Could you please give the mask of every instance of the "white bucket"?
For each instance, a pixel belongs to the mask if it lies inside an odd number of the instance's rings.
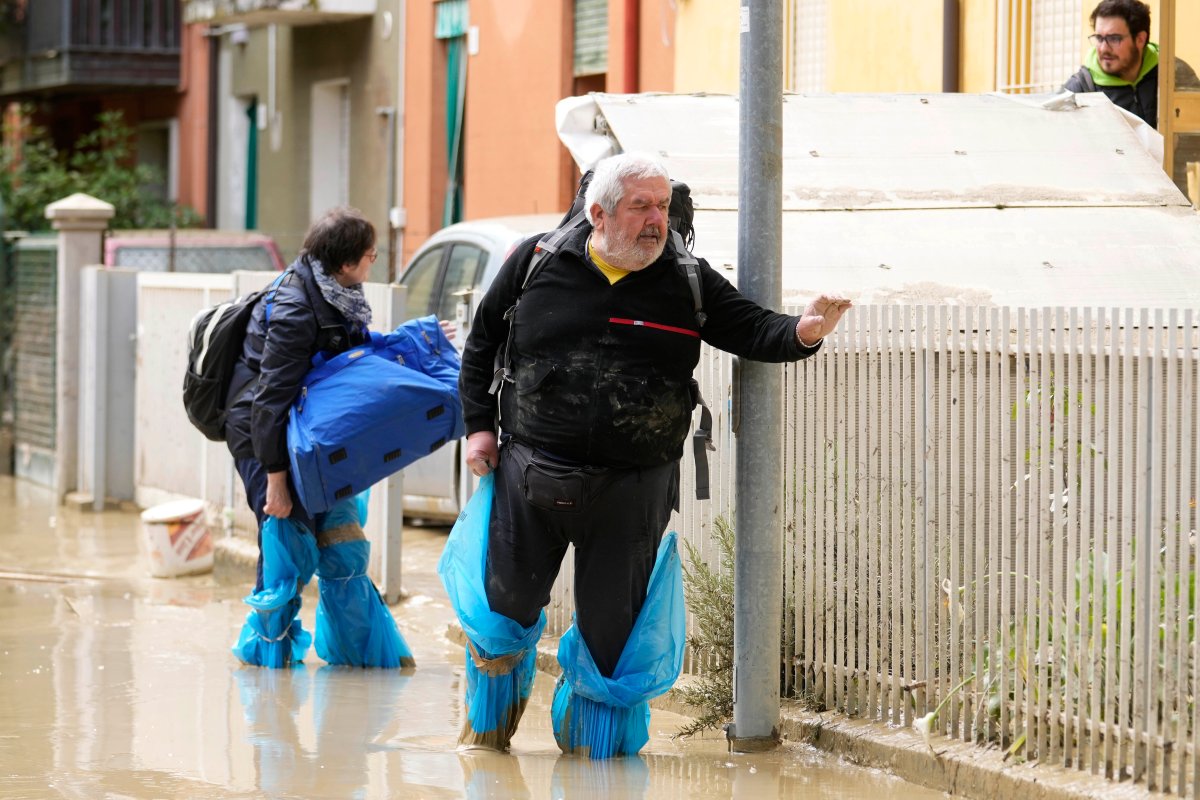
[[[204,517],[205,503],[198,499],[186,499],[161,504],[145,510],[141,515],[143,532],[149,547],[149,573],[155,577],[175,577],[211,571],[213,566],[213,542],[211,532]]]

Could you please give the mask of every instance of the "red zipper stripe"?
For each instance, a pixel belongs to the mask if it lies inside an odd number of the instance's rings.
[[[621,318],[610,318],[609,322],[613,324],[619,324],[645,327],[692,336],[696,338],[701,338],[698,331],[646,321]]]

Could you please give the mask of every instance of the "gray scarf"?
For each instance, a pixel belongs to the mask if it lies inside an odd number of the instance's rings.
[[[333,277],[327,274],[318,260],[310,258],[309,260],[315,280],[325,300],[342,314],[348,321],[364,328],[368,327],[372,319],[372,312],[363,292],[362,284],[355,284],[349,287],[344,287]]]

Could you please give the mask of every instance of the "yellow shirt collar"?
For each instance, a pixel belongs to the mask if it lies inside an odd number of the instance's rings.
[[[598,268],[610,282],[610,286],[630,274],[629,271],[613,266],[604,260],[599,254],[592,243],[591,237],[588,237],[587,248],[589,256]]]

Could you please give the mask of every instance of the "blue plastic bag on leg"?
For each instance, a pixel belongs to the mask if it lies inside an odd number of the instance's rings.
[[[367,493],[341,501],[324,514],[318,524],[317,542],[320,555],[316,571],[319,582],[319,601],[317,610],[315,643],[317,654],[329,664],[389,668],[415,666],[413,654],[400,632],[394,618],[367,574],[371,545],[361,530],[366,520]]]
[[[686,630],[681,564],[677,549],[676,532],[670,532],[662,539],[648,585],[647,596],[611,678],[601,675],[575,623],[561,636],[558,657],[563,671],[556,688],[551,712],[555,737],[563,753],[581,753],[596,759],[638,752],[648,741],[650,713],[648,701],[670,689],[682,670]]]
[[[317,561],[317,550],[314,538],[305,528],[287,519],[267,517],[262,528],[263,589],[246,597],[245,601],[252,609],[232,650],[235,656],[250,665],[278,668],[294,666],[302,662],[312,641],[312,636],[303,629],[297,616],[301,606],[301,592],[313,575]]]
[[[459,740],[460,744],[502,750],[506,749],[529,699],[536,670],[536,646],[546,623],[544,611],[532,626],[524,627],[508,617],[492,611],[486,597],[485,581],[488,529],[494,494],[494,477],[489,474],[481,479],[479,486],[455,523],[439,562],[438,571],[468,641],[466,649],[466,718]]]

